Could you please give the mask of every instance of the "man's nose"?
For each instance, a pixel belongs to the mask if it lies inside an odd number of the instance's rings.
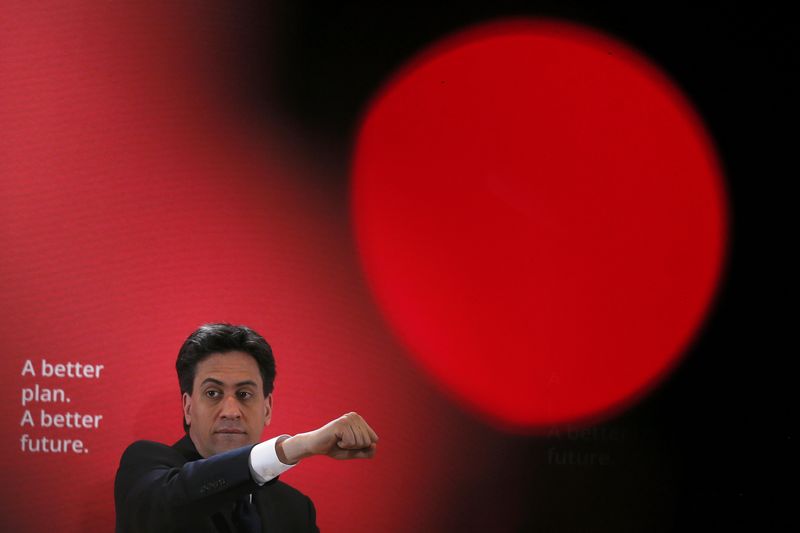
[[[241,412],[239,403],[235,396],[231,395],[227,396],[223,399],[220,415],[223,418],[230,418],[237,419],[241,417]]]

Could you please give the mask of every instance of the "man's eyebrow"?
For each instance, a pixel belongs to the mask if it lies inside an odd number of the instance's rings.
[[[201,386],[205,385],[206,383],[210,383],[215,384],[219,386],[225,386],[224,382],[214,378],[209,377],[203,380]],[[257,383],[251,380],[247,380],[236,383],[235,386],[238,387],[249,385],[257,388]]]

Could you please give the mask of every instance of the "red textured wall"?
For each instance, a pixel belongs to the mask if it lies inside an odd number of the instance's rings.
[[[443,444],[459,430],[444,401],[433,393],[385,332],[369,300],[356,263],[345,207],[329,201],[327,189],[317,185],[330,171],[308,145],[286,142],[287,134],[273,124],[251,129],[233,110],[224,58],[225,26],[210,9],[195,9],[189,4],[78,3],[16,4],[2,20],[3,47],[0,92],[2,175],[0,259],[3,352],[0,367],[7,383],[2,389],[2,472],[15,481],[0,488],[0,529],[7,531],[109,531],[113,523],[113,479],[121,452],[133,440],[144,438],[171,443],[181,437],[181,409],[173,362],[183,338],[207,320],[245,323],[262,332],[274,346],[278,367],[273,424],[264,435],[313,429],[348,411],[359,410],[383,438],[377,460],[344,465],[323,459],[309,461],[283,477],[313,498],[323,530],[409,530],[424,526],[445,478],[433,475],[421,489],[418,483],[420,461],[430,475],[447,466]],[[21,451],[21,436],[81,439],[89,453],[34,453]],[[104,364],[100,379],[62,379],[41,377],[41,362]],[[98,428],[41,428],[40,412],[103,415]],[[36,386],[63,389],[70,403],[22,402],[23,389]],[[25,361],[31,359],[38,375],[21,375]],[[45,513],[38,504],[43,493],[53,502]],[[26,408],[36,424],[20,426]],[[410,452],[424,446],[424,457]]]

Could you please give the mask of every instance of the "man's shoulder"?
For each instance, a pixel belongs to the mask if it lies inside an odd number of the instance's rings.
[[[310,498],[299,490],[288,484],[278,479],[271,483],[265,485],[265,488],[270,491],[271,495],[277,495],[284,498],[300,501],[310,500]]]
[[[278,529],[297,531],[318,531],[316,524],[316,509],[311,499],[299,490],[279,480],[273,480],[262,487],[258,492],[258,498],[261,515],[272,521],[277,525],[282,524]]]
[[[148,451],[161,450],[174,449],[170,446],[159,442],[147,440],[137,440],[130,444],[126,449],[124,453],[136,453],[140,451]]]
[[[285,508],[293,508],[304,513],[313,508],[313,503],[310,497],[299,490],[279,479],[275,479],[261,487],[260,492],[262,496],[268,498],[272,503]]]
[[[187,461],[186,456],[174,447],[158,442],[146,440],[139,440],[130,444],[123,453],[120,460],[120,467],[133,464],[138,464],[144,461],[150,462],[155,460],[165,462],[171,464],[179,464]]]

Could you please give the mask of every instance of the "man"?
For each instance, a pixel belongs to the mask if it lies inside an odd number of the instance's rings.
[[[316,430],[292,436],[286,435],[259,442],[264,427],[270,423],[275,365],[271,349],[263,337],[248,327],[225,324],[206,324],[190,335],[179,351],[176,366],[182,396],[185,436],[171,447],[150,441],[136,441],[123,453],[115,481],[116,529],[118,533],[149,532],[247,532],[317,531],[314,505],[308,497],[276,478],[303,459],[318,454],[340,459],[370,458],[375,454],[378,436],[357,413],[349,413]]]

